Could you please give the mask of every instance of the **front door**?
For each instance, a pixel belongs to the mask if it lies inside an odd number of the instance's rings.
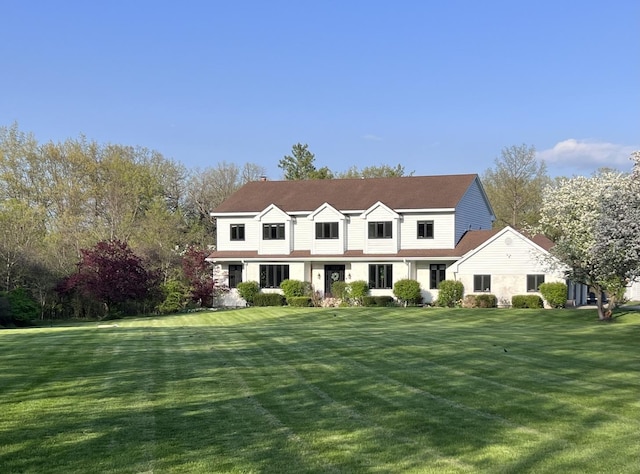
[[[325,296],[331,296],[331,286],[334,282],[339,281],[345,281],[345,265],[324,265],[325,277],[325,285],[324,292]]]

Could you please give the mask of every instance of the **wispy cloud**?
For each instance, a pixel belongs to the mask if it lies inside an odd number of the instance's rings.
[[[537,154],[538,158],[543,160],[551,165],[573,167],[580,169],[596,169],[602,167],[607,167],[621,169],[628,169],[631,165],[629,158],[631,154],[636,148],[632,146],[618,144],[594,140],[586,139],[579,140],[572,138],[559,142],[552,148],[540,151]]]
[[[382,141],[382,138],[378,136],[371,134],[367,134],[362,137],[362,138],[369,141]]]

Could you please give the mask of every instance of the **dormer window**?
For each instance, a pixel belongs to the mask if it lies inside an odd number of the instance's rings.
[[[434,222],[431,220],[427,221],[418,221],[417,226],[417,239],[430,239],[434,238]]]
[[[263,240],[285,240],[285,227],[284,223],[277,223],[275,224],[263,224]]]
[[[317,222],[315,225],[315,239],[339,239],[338,222]]]
[[[392,239],[392,221],[384,221],[380,222],[368,222],[368,239]]]

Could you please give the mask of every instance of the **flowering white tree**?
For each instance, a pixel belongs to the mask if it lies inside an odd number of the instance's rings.
[[[640,153],[636,152],[632,157],[635,162],[633,175],[606,171],[589,178],[585,177],[563,178],[547,189],[541,211],[540,230],[553,239],[555,244],[551,252],[565,269],[567,278],[591,286],[598,296],[598,314],[600,319],[609,319],[626,284],[640,274]],[[600,296],[604,291],[609,295],[609,304],[605,306]]]

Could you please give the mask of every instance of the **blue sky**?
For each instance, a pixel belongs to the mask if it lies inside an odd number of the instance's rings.
[[[342,172],[351,166],[401,165],[418,175],[482,172],[491,167],[504,147],[524,144],[535,146],[552,175],[589,174],[601,166],[630,170],[629,152],[640,147],[640,3],[636,0],[437,1],[281,0],[257,1],[62,1],[2,0],[0,36],[0,126],[16,123],[22,131],[32,132],[40,142],[65,140],[82,134],[101,143],[139,145],[156,150],[192,169],[214,166],[221,161],[264,165],[271,180],[283,177],[277,163],[298,142],[307,143],[316,156],[316,166]]]

